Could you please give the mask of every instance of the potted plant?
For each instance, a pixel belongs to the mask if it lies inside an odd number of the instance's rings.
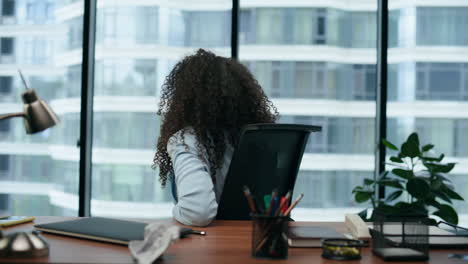
[[[443,163],[444,153],[436,157],[430,155],[429,153],[435,146],[431,144],[420,146],[418,134],[413,132],[402,145],[398,148],[390,142],[384,139],[382,141],[386,148],[397,152],[398,153],[390,158],[391,173],[387,170],[379,176],[377,180],[365,178],[362,186],[358,186],[353,189],[354,198],[356,202],[361,203],[370,201],[374,209],[378,209],[389,214],[410,213],[423,214],[437,216],[449,223],[458,224],[458,215],[456,211],[452,206],[452,200],[464,200],[454,189],[451,180],[446,176],[454,167],[456,163]],[[376,198],[376,191],[380,186],[391,187],[386,189],[386,197],[382,199]],[[358,214],[365,220],[371,220],[373,216],[367,217],[367,209]],[[435,219],[431,219],[431,223],[435,223]]]

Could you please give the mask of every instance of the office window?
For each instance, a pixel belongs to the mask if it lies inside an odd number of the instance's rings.
[[[468,36],[460,32],[465,32],[465,26],[468,22],[468,7],[418,7],[416,11],[417,17],[417,28],[416,37],[417,45],[458,46],[464,46],[468,45]]]
[[[130,93],[133,96],[154,96],[156,93],[158,83],[157,82],[157,67],[158,61],[154,59],[108,59],[110,60],[97,61],[96,64],[95,71],[96,75],[95,82],[101,89],[97,90],[95,94],[98,95],[125,95]]]
[[[2,120],[2,122],[0,122],[0,133],[3,134],[8,133],[10,130],[11,124],[10,126],[10,121],[8,120]]]
[[[388,138],[399,146],[411,132],[417,131],[421,142],[435,144],[434,155],[444,153],[446,157],[444,161],[450,162],[460,159],[453,171],[449,174],[457,191],[466,195],[465,189],[468,172],[463,165],[467,156],[466,119],[460,118],[459,114],[466,111],[467,96],[466,67],[467,62],[458,58],[455,54],[444,53],[445,50],[451,50],[468,45],[465,28],[462,23],[467,23],[468,13],[466,7],[404,7],[398,10],[399,16],[390,21],[390,28],[398,26],[398,47],[403,49],[414,49],[424,55],[405,59],[400,57],[398,52],[389,50],[389,61],[394,61],[389,70],[389,92],[392,101],[388,103],[388,115],[387,128]],[[460,223],[468,223],[468,207],[465,202],[456,202],[454,205],[459,213]],[[424,106],[425,111],[419,111],[422,102]],[[424,47],[430,48],[430,53],[425,54],[421,52],[428,52]]]
[[[141,8],[136,10],[136,27],[135,29],[137,33],[136,40],[137,43],[157,43],[158,39],[158,9],[154,7],[149,8]]]
[[[375,65],[358,65],[354,64],[352,68],[354,80],[354,85],[352,93],[352,99],[359,100],[374,100],[376,92],[376,82],[377,84],[376,75],[376,69]]]
[[[25,15],[25,20],[26,24],[48,24],[54,22],[54,15],[53,11],[54,9],[54,5],[53,1],[47,0],[43,0],[39,1],[35,0],[28,0],[25,4],[26,13]],[[21,16],[20,21],[24,15],[21,12]]]
[[[467,157],[468,157],[468,148],[465,147],[468,146],[468,119],[460,119],[456,121],[455,125],[456,129],[455,134],[455,142],[457,142],[454,147],[455,147],[454,156]]]
[[[230,46],[230,32],[225,30],[230,27],[230,20],[225,19],[231,14],[227,11],[189,11],[191,12],[186,11],[185,20],[190,22],[186,24],[186,38],[185,36],[186,46],[195,47],[225,47]]]
[[[283,44],[284,42],[283,38],[284,34],[283,28],[284,22],[284,18],[282,10],[278,8],[267,8],[263,9],[256,9],[256,19],[255,23],[256,31],[256,43],[261,44],[273,43],[278,44]]]
[[[0,55],[13,55],[14,51],[14,39],[9,37],[3,37],[2,39],[1,37],[0,44],[1,49],[0,51]]]
[[[252,20],[254,17],[254,11],[249,9],[241,9],[239,13],[239,20],[241,21],[245,21],[245,23],[239,24],[239,43],[245,44],[254,42],[255,34],[254,28],[251,26],[255,24]]]
[[[326,27],[327,23],[326,22],[327,14],[327,10],[325,9],[318,9],[317,12],[317,32],[316,37],[314,42],[317,44],[325,44],[326,42]]]
[[[113,45],[115,47],[124,47],[131,44],[158,44],[159,18],[159,6],[130,6],[108,5],[103,5],[97,14],[96,35],[97,44]]]
[[[461,100],[466,99],[464,91],[465,91],[465,86],[463,83],[464,74],[468,68],[460,63],[417,63],[416,66],[417,70],[416,81],[416,98],[423,100]]]
[[[377,33],[375,24],[376,18],[376,12],[351,12],[350,15],[351,23],[349,24],[351,27],[350,29],[352,33],[351,36],[351,47],[356,48],[376,48]]]
[[[301,204],[297,214],[300,219],[319,220],[334,219],[346,208],[357,211],[358,205],[352,202],[350,183],[359,184],[358,180],[373,174],[373,152],[374,120],[372,116],[373,107],[372,103],[375,99],[376,76],[375,63],[370,63],[376,58],[365,55],[349,58],[343,53],[338,54],[335,47],[350,48],[375,49],[376,33],[376,5],[370,5],[364,10],[348,8],[340,9],[329,7],[318,8],[312,4],[305,3],[299,7],[295,6],[273,7],[264,6],[257,7],[248,1],[240,1],[240,6],[243,13],[240,17],[240,30],[247,36],[248,32],[256,37],[240,43],[239,52],[240,61],[247,65],[267,94],[279,108],[282,123],[310,124],[322,126],[322,132],[312,134],[307,145],[296,186],[296,193],[303,192],[307,193],[308,198]],[[364,168],[356,172],[348,171],[342,165],[353,159],[363,159],[358,167]],[[331,208],[330,215],[318,214],[320,208]],[[308,57],[309,52],[324,55],[319,58]],[[297,45],[301,48],[283,47],[286,45]],[[265,51],[259,50],[256,45],[265,47]],[[309,50],[304,53],[303,48]]]
[[[10,76],[0,76],[0,94],[8,94],[12,92],[12,81],[14,79]]]
[[[15,37],[0,37],[0,68],[9,75],[0,76],[0,108],[13,112],[10,105],[21,106],[21,94],[25,89],[16,70],[20,68],[29,87],[35,89],[39,97],[48,103],[62,122],[42,132],[30,135],[26,134],[23,119],[17,118],[0,121],[0,186],[5,186],[4,181],[13,184],[13,188],[0,188],[0,206],[3,213],[9,215],[77,215],[78,203],[78,158],[76,145],[80,126],[69,127],[68,115],[80,114],[80,102],[64,91],[74,87],[76,95],[81,95],[81,76],[79,72],[74,81],[68,78],[67,69],[74,67],[81,68],[82,33],[74,35],[63,34],[59,32],[69,32],[69,22],[74,20],[76,24],[83,24],[83,19],[80,15],[80,3],[76,4],[72,13],[56,9],[55,2],[50,0],[32,1],[16,1],[2,0],[1,4],[3,20],[8,26],[3,33],[7,34],[14,33]],[[77,49],[75,55],[70,56],[67,49],[72,37]],[[69,130],[74,130],[73,139],[64,139]],[[63,163],[70,163],[74,165],[63,169]],[[15,16],[6,21],[4,16]],[[18,190],[24,191],[25,194],[17,194]],[[58,18],[53,15],[57,10]]]
[[[15,14],[15,0],[3,0],[2,3],[2,16],[14,16]]]
[[[302,98],[356,100],[374,100],[376,92],[376,72],[375,65],[369,64],[356,64],[352,65],[327,62],[283,61],[273,61],[269,62],[261,61],[244,62],[258,79],[263,88],[268,95],[276,98]]]
[[[202,8],[196,3],[187,2],[181,3],[175,2],[169,6],[156,3],[133,3],[128,2],[124,5],[106,1],[97,1],[96,48],[103,51],[103,57],[96,51],[94,88],[93,161],[91,214],[97,216],[131,217],[135,215],[142,217],[170,217],[173,202],[169,186],[163,190],[158,180],[158,171],[152,170],[151,166],[160,127],[160,118],[154,114],[157,110],[160,89],[167,75],[177,61],[187,54],[191,54],[198,48],[215,49],[216,54],[230,57],[231,16],[232,0],[218,0]],[[80,76],[77,68],[73,76]]]

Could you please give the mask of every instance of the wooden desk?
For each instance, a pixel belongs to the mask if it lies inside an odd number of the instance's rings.
[[[182,263],[186,264],[197,263],[293,263],[301,264],[324,263],[386,263],[372,255],[370,248],[364,248],[361,261],[332,261],[321,258],[321,249],[301,248],[289,248],[289,260],[259,260],[251,257],[251,221],[216,221],[209,227],[199,229],[207,231],[206,237],[193,235],[189,238],[183,239],[171,246],[158,263]],[[50,256],[45,258],[25,259],[0,259],[0,263],[134,263],[127,247],[123,246],[44,233],[43,234],[50,244]],[[463,253],[468,254],[468,250],[431,250],[429,263],[467,263],[447,258],[449,253]],[[341,232],[345,231],[343,223],[326,223],[294,222],[293,225],[325,225],[330,226]],[[16,231],[29,231],[33,230],[33,223],[28,223],[4,229],[5,234]],[[72,218],[60,217],[37,217],[35,224],[59,221]]]

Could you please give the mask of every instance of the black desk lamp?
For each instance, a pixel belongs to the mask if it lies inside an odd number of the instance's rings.
[[[52,110],[44,101],[39,98],[33,89],[29,89],[23,76],[20,70],[18,70],[23,83],[26,88],[26,92],[22,93],[22,97],[24,105],[24,112],[12,113],[0,115],[0,120],[16,117],[24,117],[24,123],[27,134],[33,134],[44,130],[48,128],[53,126],[59,122],[58,118]]]
[[[44,130],[55,125],[59,122],[59,119],[49,106],[37,96],[34,90],[29,89],[23,76],[20,70],[18,70],[21,78],[26,90],[22,95],[24,106],[24,112],[12,113],[0,115],[0,120],[16,117],[24,117],[24,123],[27,134],[33,134]],[[11,234],[4,237],[0,227],[0,257],[32,257],[45,256],[49,254],[49,247],[47,242],[36,232],[20,232]]]

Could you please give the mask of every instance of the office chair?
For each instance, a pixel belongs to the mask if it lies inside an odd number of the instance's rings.
[[[233,154],[233,156],[225,182],[222,195],[219,202],[216,220],[247,220],[251,219],[248,204],[243,192],[243,185],[248,186],[251,192],[260,203],[264,195],[270,194],[274,188],[277,188],[279,196],[283,196],[289,191],[293,190],[303,154],[309,136],[311,132],[320,132],[322,127],[305,125],[285,124],[252,124],[243,128],[238,144]]]

